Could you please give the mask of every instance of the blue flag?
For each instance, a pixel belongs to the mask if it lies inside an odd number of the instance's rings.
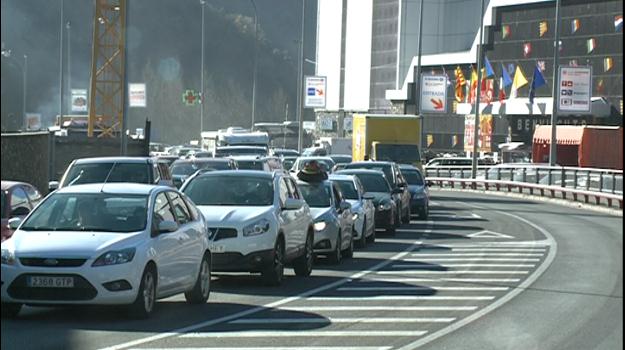
[[[503,63],[501,66],[502,70],[503,83],[503,87],[506,87],[512,84],[512,80],[508,72],[504,66],[503,67]]]
[[[537,65],[534,70],[533,76],[532,83],[530,88],[529,97],[530,104],[533,104],[534,99],[535,95],[535,90],[540,87],[546,85],[546,82],[541,72],[541,71]]]
[[[494,71],[487,57],[485,55],[485,63],[486,77],[490,77],[494,75],[495,75]]]

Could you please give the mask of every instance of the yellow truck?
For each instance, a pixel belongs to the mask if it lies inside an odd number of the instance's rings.
[[[422,117],[411,115],[371,114],[353,114],[353,122],[352,157],[354,161],[372,160],[383,161],[393,161],[399,164],[411,164],[422,170],[420,150],[421,140],[421,129]]]

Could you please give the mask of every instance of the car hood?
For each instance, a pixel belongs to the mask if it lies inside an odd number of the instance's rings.
[[[425,187],[421,185],[409,185],[408,188],[410,193],[413,194],[423,193],[425,191]]]
[[[330,215],[331,209],[333,208],[329,207],[324,207],[322,208],[310,208],[311,215],[314,221],[321,219],[322,217],[326,215]]]
[[[272,211],[273,207],[271,206],[247,206],[243,207],[231,206],[198,206],[198,207],[204,216],[208,224],[213,226],[216,225],[230,225],[234,224],[238,225],[262,216]]]
[[[119,248],[125,248],[135,246],[144,232],[142,231],[131,233],[95,232],[79,231],[25,231],[17,230],[11,238],[3,243],[3,247],[8,243],[14,247],[16,253],[20,256],[70,257],[79,257],[88,258],[93,257],[119,243],[124,242],[123,244],[118,244]]]
[[[391,201],[392,199],[391,195],[390,193],[382,192],[367,192],[368,195],[372,195],[374,197],[372,201],[376,205],[380,204],[383,201]]]

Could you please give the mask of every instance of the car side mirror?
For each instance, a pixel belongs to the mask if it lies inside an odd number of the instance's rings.
[[[287,198],[284,204],[283,208],[286,210],[297,210],[302,208],[304,203],[303,200],[291,198]]]
[[[398,187],[392,190],[393,195],[394,194],[400,194],[404,192],[404,188]]]
[[[57,181],[50,181],[49,184],[48,188],[49,192],[55,191],[59,186],[59,182]]]
[[[343,201],[342,201],[339,206],[340,209],[342,210],[346,210],[351,209],[351,204],[349,202]]]
[[[178,228],[178,226],[177,222],[170,220],[163,220],[165,221],[161,221],[158,225],[158,233],[167,233],[176,231]]]
[[[25,207],[19,207],[10,212],[10,217],[23,216],[25,216],[29,214],[31,210]]]
[[[375,196],[369,193],[364,193],[362,197],[362,198],[367,200],[371,200],[375,199]]]
[[[408,184],[406,183],[400,183],[399,185],[398,183],[398,188],[402,188],[403,189],[408,187]]]
[[[22,218],[18,217],[13,217],[8,220],[8,225],[11,230],[15,230],[19,227],[22,222]]]

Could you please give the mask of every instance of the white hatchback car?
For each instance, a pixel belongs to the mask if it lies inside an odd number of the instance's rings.
[[[360,181],[356,176],[348,175],[336,175],[334,174],[329,176],[329,180],[337,184],[340,188],[342,194],[347,201],[351,206],[351,210],[353,214],[354,234],[354,239],[359,248],[364,248],[367,242],[375,242],[375,207],[372,200],[374,196],[366,195],[363,187]]]
[[[220,272],[260,272],[268,285],[278,285],[282,282],[285,265],[292,265],[297,276],[306,276],[310,275],[314,258],[313,251],[314,232],[310,210],[292,178],[285,172],[271,172],[247,170],[237,170],[195,174],[185,182],[181,189],[198,207],[203,214],[211,232],[211,250],[213,254],[213,270]]]
[[[205,303],[210,293],[211,255],[205,221],[193,203],[172,187],[127,183],[110,183],[69,186],[50,194],[20,225],[19,219],[10,221],[10,225],[17,228],[12,237],[1,244],[1,289],[2,315],[15,317],[23,304],[35,305],[40,304],[128,304],[132,315],[139,318],[147,317],[153,312],[155,300],[184,292],[188,303]]]

